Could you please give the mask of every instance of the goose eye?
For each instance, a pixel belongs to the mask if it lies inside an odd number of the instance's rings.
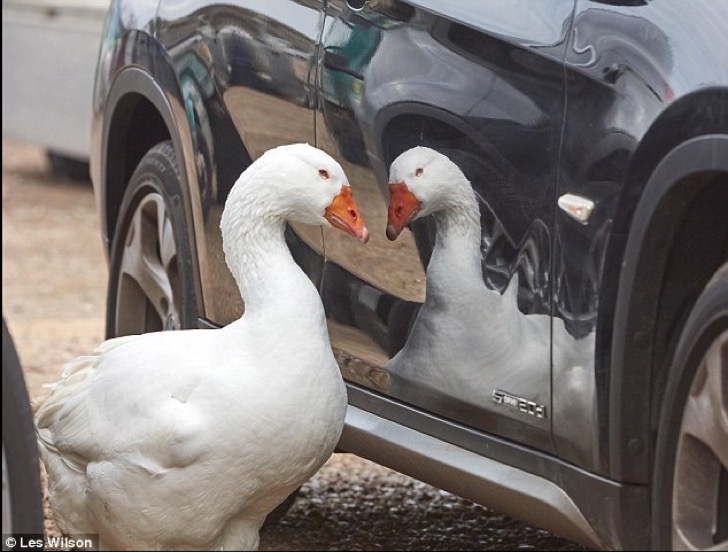
[[[423,174],[424,170],[423,168],[417,168],[415,172],[415,175],[419,177],[420,176]]]
[[[330,175],[328,171],[324,169],[320,169],[318,172],[321,177],[328,180],[330,177]]]

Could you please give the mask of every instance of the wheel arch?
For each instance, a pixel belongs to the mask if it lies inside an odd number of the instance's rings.
[[[170,107],[162,92],[153,81],[153,77],[140,68],[130,68],[122,72],[115,80],[108,98],[102,141],[103,145],[101,168],[104,184],[101,188],[101,210],[104,238],[108,250],[112,241],[119,213],[119,207],[132,174],[144,154],[156,144],[171,138],[177,150],[181,151],[179,136],[173,137],[171,129],[175,128]],[[180,167],[180,172],[185,179],[184,167]]]
[[[102,132],[101,171],[103,184],[100,188],[100,208],[102,231],[107,255],[110,250],[119,215],[119,208],[133,172],[147,151],[160,142],[170,140],[179,155],[179,173],[182,181],[180,192],[187,218],[191,221],[189,240],[195,273],[195,295],[197,299],[197,313],[203,312],[201,288],[197,259],[199,254],[196,237],[197,218],[192,190],[196,187],[197,176],[193,167],[188,167],[188,159],[192,159],[192,141],[181,134],[180,129],[186,129],[184,107],[180,106],[177,113],[164,91],[146,70],[136,67],[123,70],[116,78],[108,95]],[[178,123],[181,117],[185,124]]]
[[[659,411],[670,357],[690,309],[707,282],[728,255],[728,131],[694,135],[669,149],[639,189],[627,186],[621,199],[635,203],[627,216],[624,204],[619,211],[629,218],[629,231],[624,238],[614,310],[608,407],[609,411],[610,475],[622,482],[648,484],[652,467],[653,433]],[[615,220],[616,241],[627,220]],[[728,122],[728,108],[717,121]],[[692,130],[682,127],[682,133]]]

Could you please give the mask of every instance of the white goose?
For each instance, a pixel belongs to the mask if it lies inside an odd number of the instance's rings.
[[[387,365],[395,392],[400,379],[409,380],[475,405],[481,405],[491,400],[493,389],[497,387],[538,400],[547,389],[541,383],[548,380],[550,340],[550,318],[546,315],[522,315],[516,304],[517,281],[515,277],[503,296],[485,285],[482,274],[480,246],[481,238],[480,214],[477,199],[470,183],[456,164],[443,154],[426,147],[414,147],[399,155],[390,168],[390,197],[387,232],[389,239],[394,240],[412,220],[432,214],[436,225],[435,243],[426,273],[426,298],[404,347]]]
[[[98,534],[103,548],[142,550],[258,549],[259,529],[267,514],[317,471],[334,451],[342,429],[346,410],[346,392],[330,346],[322,304],[314,285],[295,263],[283,238],[286,220],[318,225],[331,224],[365,242],[369,234],[358,212],[341,166],[327,154],[305,143],[272,148],[257,160],[238,179],[227,200],[220,224],[226,260],[246,303],[243,318],[221,329],[153,333],[107,340],[92,354],[68,364],[59,383],[37,411],[36,422],[40,452],[48,473],[50,500],[59,529],[68,534]]]

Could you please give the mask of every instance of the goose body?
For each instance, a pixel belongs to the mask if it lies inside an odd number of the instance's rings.
[[[146,550],[258,549],[258,531],[267,514],[319,469],[336,447],[343,425],[346,408],[345,388],[331,350],[321,301],[314,286],[293,260],[284,240],[285,221],[294,220],[316,224],[333,224],[365,241],[368,234],[354,205],[342,169],[331,157],[310,146],[300,144],[271,149],[242,174],[227,200],[221,223],[226,259],[247,304],[243,318],[221,329],[153,333],[107,340],[92,354],[67,364],[61,380],[35,414],[39,448],[48,473],[50,502],[58,525],[67,534],[97,533],[104,548]]]

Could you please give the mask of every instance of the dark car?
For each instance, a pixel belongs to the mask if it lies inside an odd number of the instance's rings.
[[[332,345],[348,387],[349,409],[340,448],[592,547],[608,549],[725,548],[728,542],[728,35],[728,3],[714,0],[371,0],[239,0],[227,3],[117,0],[110,7],[98,63],[94,100],[91,171],[109,257],[107,336],[182,328],[223,326],[240,317],[244,306],[222,254],[218,222],[227,194],[240,173],[265,150],[286,143],[308,141],[341,161],[372,235],[367,247],[355,247],[335,233],[296,225],[286,231],[294,257],[318,287],[327,313]],[[421,145],[447,155],[469,181],[477,203],[475,244],[458,258],[477,276],[464,283],[465,271],[455,264],[427,273],[428,263],[437,255],[439,224],[433,215],[412,221],[395,241],[387,240],[390,165],[401,153]],[[478,308],[482,295],[494,296],[498,309]]]

